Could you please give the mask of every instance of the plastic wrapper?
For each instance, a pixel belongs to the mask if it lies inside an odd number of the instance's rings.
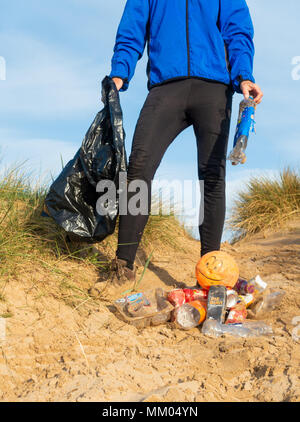
[[[245,321],[247,317],[247,313],[246,306],[244,303],[245,302],[239,302],[230,310],[226,321],[226,324],[239,323],[241,323]]]
[[[143,328],[163,324],[171,319],[171,313],[174,309],[173,305],[167,300],[165,292],[162,289],[158,288],[154,291],[148,291],[129,295],[114,302],[114,305],[120,318],[124,321],[138,328]]]
[[[274,334],[273,333],[272,327],[268,325],[262,321],[245,321],[240,324],[220,324],[217,320],[209,319],[204,322],[202,328],[202,333],[209,336],[214,337],[219,337],[226,334],[231,335],[237,337],[245,337],[243,338],[257,337]]]
[[[119,172],[127,172],[127,161],[124,145],[125,133],[123,127],[122,113],[118,91],[113,80],[107,76],[102,80],[102,99],[105,107],[97,114],[84,139],[82,145],[73,158],[65,167],[51,186],[45,200],[43,216],[51,216],[59,226],[63,228],[71,240],[90,242],[88,243],[98,242],[114,232],[117,218],[119,197],[112,201],[107,201],[107,211],[106,215],[100,215],[96,209],[97,202],[105,192],[101,193],[96,193],[96,185],[102,180],[114,182],[117,190],[118,188]]]

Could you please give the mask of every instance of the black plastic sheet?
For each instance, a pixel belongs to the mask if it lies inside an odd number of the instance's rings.
[[[110,77],[106,76],[102,82],[102,100],[105,107],[98,113],[85,136],[81,147],[77,152],[72,160],[65,166],[60,174],[51,186],[45,200],[45,205],[43,215],[51,216],[59,226],[63,228],[71,239],[88,242],[98,242],[114,232],[118,213],[118,195],[112,207],[110,203],[110,213],[106,215],[97,214],[96,205],[97,201],[104,193],[95,192],[98,182],[105,180],[113,181],[118,190],[119,172],[127,172],[127,161],[124,142],[125,138],[125,132],[123,126],[123,118],[119,94],[114,82]]]

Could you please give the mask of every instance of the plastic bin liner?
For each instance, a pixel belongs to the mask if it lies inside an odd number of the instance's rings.
[[[119,198],[108,205],[109,213],[105,215],[98,214],[96,210],[96,202],[106,191],[100,193],[96,191],[97,183],[103,180],[109,180],[114,182],[117,190],[118,188],[119,172],[127,172],[127,160],[124,142],[125,138],[125,132],[123,128],[123,119],[119,93],[114,82],[110,77],[106,76],[102,82],[102,100],[105,107],[98,113],[86,134],[81,147],[77,152],[72,160],[65,166],[60,174],[51,186],[45,200],[43,216],[51,216],[59,226],[65,230],[70,240],[83,241],[91,243],[98,242],[114,232],[118,213],[118,206]]]

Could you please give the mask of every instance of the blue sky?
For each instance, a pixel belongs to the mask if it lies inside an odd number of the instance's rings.
[[[16,162],[27,160],[26,167],[36,175],[48,179],[50,174],[56,175],[61,168],[60,154],[66,163],[78,149],[85,133],[98,110],[102,108],[100,93],[101,81],[110,71],[110,64],[117,28],[126,0],[53,0],[47,3],[36,0],[12,0],[1,5],[0,54],[6,60],[6,81],[0,80],[0,140],[2,160],[2,168]],[[277,0],[247,0],[254,21],[256,53],[255,60],[255,76],[266,96],[256,112],[257,134],[252,136],[248,145],[247,162],[244,166],[232,167],[228,163],[227,192],[229,210],[235,193],[251,175],[264,174],[274,174],[286,165],[299,166],[300,146],[299,120],[300,100],[300,81],[292,78],[292,59],[300,55],[299,0],[288,0],[284,2]],[[178,136],[167,152],[156,177],[196,179],[196,146],[192,128],[188,129]],[[134,130],[138,114],[148,92],[146,85],[146,51],[144,57],[139,61],[128,91],[120,93],[126,134],[126,147],[129,155]],[[238,104],[242,97],[235,94],[230,142],[231,146],[237,115]]]

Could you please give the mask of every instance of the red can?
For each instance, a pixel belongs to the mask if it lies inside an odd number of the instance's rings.
[[[183,289],[175,289],[168,293],[167,299],[173,306],[177,307],[182,306],[185,302],[186,301],[185,296]]]
[[[207,300],[208,294],[208,290],[200,289],[193,289],[185,288],[187,289],[183,289],[183,290],[185,294],[185,302],[187,303],[200,300],[200,301]]]

